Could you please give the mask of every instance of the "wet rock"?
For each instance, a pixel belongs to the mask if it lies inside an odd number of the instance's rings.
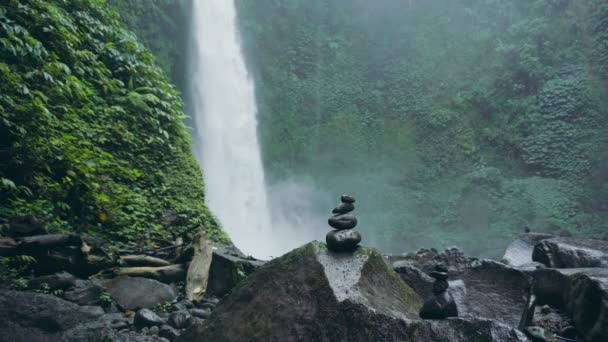
[[[339,215],[333,216],[328,219],[328,223],[332,228],[340,230],[352,229],[352,228],[356,227],[357,223],[357,219],[354,215],[350,214],[342,214],[344,215]]]
[[[2,257],[13,256],[17,254],[17,244],[15,240],[11,238],[0,238],[0,257]]]
[[[332,210],[333,215],[334,214],[345,214],[350,212],[354,210],[355,208],[353,204],[351,203],[342,203],[337,207]]]
[[[66,338],[81,326],[81,322],[94,321],[101,317],[100,311],[93,307],[82,307],[54,296],[30,292],[0,291],[0,341],[15,341],[16,336],[21,341],[55,341],[72,340]]]
[[[100,285],[93,282],[89,282],[85,285],[81,286],[69,291],[65,292],[64,297],[68,300],[74,303],[81,305],[95,305],[99,303],[101,295],[105,292],[104,288]]]
[[[175,290],[170,286],[151,279],[143,278],[135,278],[123,276],[109,280],[103,281],[102,284],[118,306],[125,310],[133,310],[141,308],[152,308],[159,304],[173,301],[177,296]]]
[[[176,311],[178,312],[174,312],[169,316],[168,323],[172,326],[177,329],[181,329],[189,327],[192,323],[192,316],[186,311]]]
[[[180,335],[179,331],[168,325],[162,325],[159,330],[159,336],[165,338],[170,341],[174,340]]]
[[[161,326],[161,325],[165,324],[164,320],[152,311],[148,309],[139,309],[135,315],[134,322],[136,326],[141,327]]]
[[[542,269],[534,272],[534,286],[533,291],[540,305],[548,304],[566,311],[571,317],[577,331],[585,341],[608,341],[608,268],[582,268],[580,269]]]
[[[152,267],[156,267],[169,266],[170,262],[163,259],[145,255],[125,255],[120,258],[124,265],[131,267],[147,266]]]
[[[608,267],[608,242],[602,240],[586,239],[566,237],[559,237],[541,241],[534,247],[533,256],[533,260],[544,264],[548,267],[557,268],[577,268],[600,267]]]
[[[356,231],[351,229],[345,230],[338,230],[330,231],[326,236],[326,242],[328,247],[331,251],[338,252],[349,252],[355,250],[358,246],[361,241],[361,237],[360,233]]]
[[[21,217],[14,217],[9,220],[9,230],[8,232],[11,237],[18,237],[35,235],[44,234],[47,232],[47,228],[46,223],[32,216],[23,216]]]
[[[501,261],[506,264],[513,266],[519,267],[532,262],[532,255],[535,245],[539,242],[543,240],[555,237],[554,235],[541,233],[525,233],[527,234],[522,234],[508,246]]]
[[[77,278],[73,275],[69,273],[65,272],[61,272],[51,275],[38,277],[33,279],[28,282],[28,286],[33,289],[38,289],[44,284],[48,284],[49,288],[54,290],[56,289],[65,290],[72,287],[76,285]]]
[[[530,281],[527,275],[519,269],[489,260],[481,260],[473,263],[467,268],[460,271],[453,277],[462,281],[464,285],[464,298],[456,300],[460,316],[491,318],[513,327],[518,327],[526,307],[527,299],[530,294]]]
[[[448,269],[448,272],[452,278],[454,278],[471,267],[474,264],[478,262],[478,258],[467,257],[462,251],[457,248],[450,248],[440,253],[434,249],[422,249],[414,253],[408,253],[400,255],[389,255],[388,258],[391,263],[400,262],[400,265],[408,264],[426,273],[434,272],[436,265],[442,265]]]

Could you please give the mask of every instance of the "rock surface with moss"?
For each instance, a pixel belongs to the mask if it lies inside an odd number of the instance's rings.
[[[192,327],[178,341],[270,341],[289,340],[312,341],[455,341],[472,340],[474,334],[481,341],[524,341],[521,335],[511,328],[489,320],[471,319],[459,319],[433,322],[420,320],[417,313],[423,301],[411,288],[401,281],[392,268],[376,250],[362,247],[351,253],[335,253],[327,250],[326,244],[312,242],[264,265],[237,286],[218,306],[211,317],[205,323]]]
[[[191,151],[191,144],[182,109],[182,101],[175,87],[170,84],[153,57],[102,1],[83,0],[51,1],[33,0],[26,3],[10,0],[0,7],[0,193],[0,228],[7,234],[13,218],[33,217],[47,225],[50,232],[72,232],[103,237],[117,244],[132,242],[142,243],[184,235],[202,225],[212,240],[226,243],[228,239],[204,204],[204,191],[202,175]]]

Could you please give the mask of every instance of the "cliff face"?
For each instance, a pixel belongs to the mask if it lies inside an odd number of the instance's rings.
[[[154,58],[103,2],[88,0],[71,0],[56,2],[38,0],[23,2],[11,0],[0,8],[0,189],[0,227],[5,232],[20,224],[40,225],[52,232],[76,232],[102,236],[116,243],[132,241],[147,242],[160,238],[174,238],[202,225],[213,240],[227,243],[227,238],[205,206],[202,175],[191,153],[190,137],[183,121],[182,102],[178,93],[155,62]]]

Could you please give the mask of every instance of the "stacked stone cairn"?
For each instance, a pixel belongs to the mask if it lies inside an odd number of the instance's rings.
[[[329,232],[326,236],[327,245],[329,250],[335,252],[351,252],[355,250],[361,241],[361,236],[359,232],[353,229],[357,224],[357,218],[351,213],[355,208],[354,206],[355,198],[348,195],[341,195],[341,204],[332,211],[334,215],[328,219],[328,224],[335,229]]]
[[[458,312],[457,307],[453,297],[448,291],[449,286],[448,279],[448,271],[446,267],[442,265],[437,265],[434,271],[430,273],[430,276],[435,279],[432,289],[434,296],[426,300],[418,315],[424,319],[444,319],[450,317],[458,317]]]

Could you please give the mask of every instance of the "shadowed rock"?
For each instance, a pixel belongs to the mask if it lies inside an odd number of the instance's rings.
[[[547,304],[567,311],[571,316],[577,331],[583,336],[585,341],[595,342],[608,341],[608,268],[574,268],[572,269],[545,269],[534,271],[534,277],[535,281],[533,291],[536,296],[539,305]]]

